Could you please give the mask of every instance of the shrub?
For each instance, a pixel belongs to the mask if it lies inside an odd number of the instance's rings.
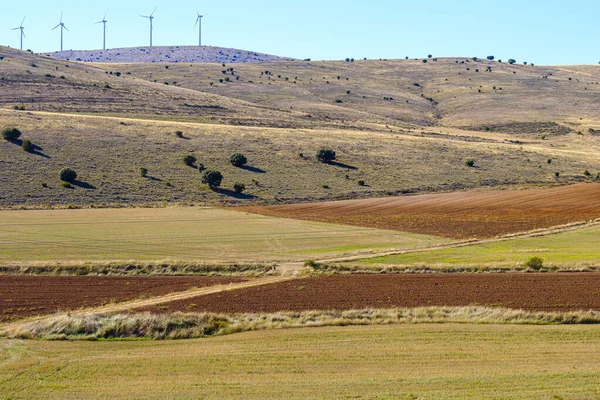
[[[552,159],[548,159],[547,162],[548,164],[552,164]]]
[[[65,181],[61,182],[61,186],[64,188],[72,188],[72,185],[68,182],[63,182]]]
[[[183,132],[181,131],[176,131],[175,134],[178,138],[183,138]]]
[[[492,61],[496,58],[492,55],[488,56],[487,55],[487,59],[491,61]]]
[[[26,139],[23,142],[21,148],[22,146],[23,151],[30,153],[32,153],[34,150],[34,146],[32,142],[30,140]]]
[[[586,170],[585,169],[584,174],[586,177],[591,177],[592,174],[588,171],[590,170]]]
[[[148,171],[149,170],[143,167],[142,166],[139,170],[141,178],[142,177],[147,177]]]
[[[60,172],[59,177],[61,181],[65,182],[70,183],[76,180],[77,176],[77,174],[74,170],[69,168],[65,168]]]
[[[320,162],[325,163],[330,163],[336,159],[336,152],[330,149],[321,149],[317,152],[316,157]]]
[[[336,99],[335,102],[335,103],[340,104],[344,102],[340,99]]]
[[[223,177],[222,175],[219,171],[215,170],[208,169],[203,172],[202,171],[201,180],[202,183],[207,185],[212,189],[218,188],[221,185]]]
[[[239,194],[243,193],[246,188],[244,184],[240,183],[235,183],[233,186],[234,191]]]
[[[185,165],[192,167],[197,160],[197,159],[195,156],[191,155],[187,155],[183,157],[183,161]]]
[[[2,135],[5,140],[14,140],[18,139],[21,135],[21,131],[19,129],[12,127],[14,128],[7,128],[2,131]]]
[[[358,183],[359,186],[365,186],[365,181],[363,180],[359,180]]]
[[[465,161],[465,165],[467,165],[469,167],[474,167],[475,165],[475,161],[472,159],[468,159]]]
[[[48,187],[46,186],[48,186],[46,182],[42,182],[41,185],[41,187],[46,188]]]
[[[243,154],[239,153],[234,153],[230,158],[230,162],[233,166],[238,167],[240,167],[246,164],[247,164],[247,159]]]
[[[560,172],[555,172],[555,177],[558,178],[560,177]]]
[[[329,189],[329,185],[325,184],[323,184],[320,186],[324,189]]]
[[[512,59],[510,59],[509,58],[508,63],[512,65],[516,63],[516,60]]]
[[[527,260],[524,265],[529,268],[537,271],[541,269],[543,266],[543,259],[540,258],[536,256],[534,256]]]

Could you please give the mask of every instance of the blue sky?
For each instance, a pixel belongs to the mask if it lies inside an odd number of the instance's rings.
[[[284,0],[172,1],[159,0],[135,1],[104,0],[93,3],[70,0],[29,0],[11,3],[0,16],[0,44],[19,48],[19,32],[9,30],[18,26],[25,15],[25,49],[41,52],[59,50],[60,32],[49,30],[59,22],[61,10],[64,10],[64,22],[71,32],[65,32],[64,49],[97,49],[102,47],[102,26],[96,24],[108,9],[107,48],[148,45],[148,21],[138,14],[149,14],[157,5],[154,24],[154,45],[197,45],[197,32],[194,28],[196,7],[202,13],[209,13],[203,24],[203,45],[230,47],[292,57],[317,59],[422,57],[431,54],[435,56],[480,56],[494,55],[498,58],[532,62],[538,64],[597,64],[600,60],[600,32],[597,19],[600,14],[600,1],[596,0],[494,0],[448,0],[376,0],[366,1],[320,0],[288,1]]]

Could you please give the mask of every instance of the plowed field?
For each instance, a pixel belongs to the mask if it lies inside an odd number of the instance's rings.
[[[490,238],[503,235],[566,224],[573,222],[593,220],[600,217],[600,183],[584,183],[570,186],[540,189],[489,191],[470,191],[451,193],[344,201],[245,208],[248,212],[264,215],[395,230],[433,235],[459,239],[472,238]]]
[[[421,275],[340,275],[310,278],[210,295],[169,303],[149,310],[157,312],[199,312],[204,311],[230,313],[241,313],[316,310],[344,310],[370,308],[485,305],[541,311],[600,310],[600,273],[588,273],[556,274],[443,274]]]
[[[89,277],[85,276],[75,277],[60,277],[48,276],[44,277],[28,276],[0,276],[0,321],[10,320],[38,315],[50,314],[55,312],[102,305],[112,301],[124,301],[136,299],[143,297],[159,296],[195,288],[243,281],[245,279],[218,277]]]

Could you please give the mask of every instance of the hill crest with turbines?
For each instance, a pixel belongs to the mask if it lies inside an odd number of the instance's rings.
[[[44,53],[52,57],[67,60],[87,62],[122,63],[170,63],[245,63],[262,62],[293,61],[293,58],[284,57],[237,49],[207,46],[157,46],[151,47],[144,46],[140,47],[119,48],[104,50],[69,50],[60,52]]]

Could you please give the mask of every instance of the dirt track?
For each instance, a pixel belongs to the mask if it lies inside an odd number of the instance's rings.
[[[371,199],[261,207],[246,207],[245,211],[264,215],[395,230],[442,236],[459,239],[476,238],[490,238],[507,234],[527,231],[600,218],[600,183],[584,183],[570,186],[540,189],[489,191],[471,191],[451,193]]]
[[[31,276],[0,276],[0,321],[5,321],[38,315],[50,314],[58,311],[73,310],[85,307],[100,306],[112,301],[126,301],[146,297],[161,296],[171,293],[184,291],[189,289],[245,281],[238,278],[208,277],[92,277],[81,276],[64,277],[48,276],[43,277]]]
[[[248,312],[267,312],[335,309],[340,310],[371,308],[485,305],[543,311],[600,310],[600,273],[514,274],[442,274],[420,275],[338,275],[327,277],[308,278],[214,294],[159,305],[142,310],[157,312],[201,312],[205,311],[229,313]]]

